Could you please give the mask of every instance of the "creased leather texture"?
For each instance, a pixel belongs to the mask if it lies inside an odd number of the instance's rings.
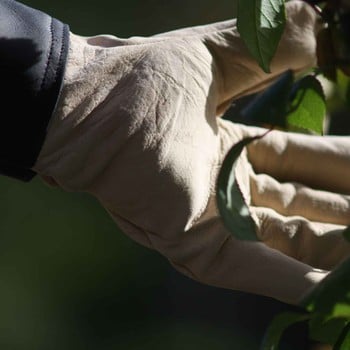
[[[0,0],[0,91],[2,111],[0,133],[0,173],[26,181],[31,179],[35,174],[31,169],[35,162],[42,146],[45,137],[47,126],[56,104],[62,84],[65,64],[68,51],[68,42],[69,30],[68,26],[40,11],[31,8],[12,0]]]
[[[320,26],[312,9],[303,2],[287,2],[287,26],[271,68],[273,74],[264,74],[248,53],[237,32],[235,20],[179,30],[146,38],[138,37],[123,39],[106,35],[86,38],[70,33],[70,48],[63,90],[44,145],[34,169],[47,181],[69,191],[82,191],[92,193],[112,216],[121,229],[134,240],[163,254],[177,270],[194,279],[211,285],[270,296],[289,303],[296,303],[335,266],[350,253],[350,248],[339,233],[344,226],[350,223],[349,183],[343,175],[349,172],[350,138],[318,138],[274,131],[263,139],[254,143],[239,159],[236,171],[237,180],[257,225],[257,232],[262,241],[257,243],[238,241],[225,229],[217,211],[215,199],[215,184],[220,165],[231,146],[243,137],[263,133],[263,129],[234,124],[219,117],[235,98],[264,88],[288,68],[300,73],[315,64],[315,36]],[[324,160],[333,167],[322,166]]]

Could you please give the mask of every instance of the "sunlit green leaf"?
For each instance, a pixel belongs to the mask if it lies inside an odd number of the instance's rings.
[[[350,318],[350,259],[347,259],[325,277],[306,298],[302,301],[301,306],[306,307],[308,311],[320,313],[327,317],[339,317]]]
[[[277,315],[270,324],[265,334],[263,342],[260,350],[274,350],[278,349],[279,342],[285,330],[293,324],[307,320],[311,317],[309,314],[289,312],[285,312]]]
[[[238,0],[237,17],[237,27],[242,39],[250,52],[265,72],[270,73],[270,63],[276,51],[284,29],[286,20],[285,17],[285,13],[284,0]]]
[[[285,118],[287,112],[290,93],[292,89],[294,79],[292,71],[288,70],[281,75],[273,84],[261,93],[256,96],[241,112],[242,116],[247,123],[262,125],[278,126],[284,128],[286,127],[286,122]]]
[[[343,329],[333,349],[334,350],[349,350],[350,348],[350,323],[348,323]]]
[[[315,76],[308,75],[296,82],[293,88],[293,99],[291,103],[292,112],[288,114],[287,119],[288,124],[297,127],[310,130],[323,135],[323,125],[326,112],[325,98],[322,86]]]
[[[249,209],[246,204],[235,178],[235,168],[237,160],[241,154],[245,146],[262,136],[253,137],[245,138],[233,146],[226,156],[223,163],[218,177],[217,186],[217,203],[220,214],[227,229],[238,239],[256,241],[258,240],[255,230],[255,224],[249,213]]]

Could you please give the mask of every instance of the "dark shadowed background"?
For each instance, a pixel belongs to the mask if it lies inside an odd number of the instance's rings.
[[[257,350],[265,328],[275,313],[290,308],[271,299],[205,286],[188,279],[176,272],[162,256],[135,243],[122,234],[106,212],[88,195],[64,192],[44,185],[38,177],[28,185],[1,176],[0,186],[0,350],[78,350],[83,349],[102,350],[123,349],[161,350]],[[112,0],[24,0],[26,4],[44,11],[70,25],[72,32],[83,35],[112,34],[122,37],[137,35],[149,35],[186,26],[201,24],[232,18],[234,13],[234,0]],[[305,328],[299,327],[294,329],[284,341],[284,349],[303,349],[305,345]]]

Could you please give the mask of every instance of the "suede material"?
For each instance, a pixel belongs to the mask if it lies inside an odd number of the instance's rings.
[[[300,73],[315,64],[315,36],[320,26],[313,10],[305,3],[293,1],[287,3],[287,26],[271,68],[272,74],[265,74],[250,56],[238,34],[235,20],[170,32],[147,38],[139,37],[123,39],[108,35],[81,37],[70,33],[70,48],[62,93],[43,148],[34,169],[48,182],[69,191],[85,191],[97,197],[122,230],[134,240],[163,254],[175,268],[195,280],[215,286],[265,295],[290,303],[298,303],[328,272],[350,253],[350,246],[341,237],[340,230],[350,222],[349,185],[344,176],[350,169],[350,138],[302,136],[275,131],[250,146],[239,159],[236,171],[237,180],[257,226],[257,232],[262,242],[245,242],[236,240],[224,227],[217,211],[215,199],[215,186],[217,175],[225,155],[232,145],[245,136],[261,134],[265,130],[231,123],[219,117],[234,99],[266,87],[288,68]]]

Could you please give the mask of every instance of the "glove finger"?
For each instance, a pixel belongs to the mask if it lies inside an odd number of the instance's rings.
[[[274,80],[279,74],[288,69],[292,69],[296,71],[300,71],[315,65],[316,60],[315,51],[316,47],[315,34],[318,30],[317,17],[315,11],[308,5],[304,2],[296,1],[286,3],[287,21],[285,31],[280,42],[277,52],[271,64],[271,74],[264,73],[254,58],[250,55],[238,33],[235,21],[232,27],[215,32],[204,34],[202,40],[212,54],[214,61],[214,70],[219,86],[219,111],[228,106],[230,101],[243,95],[255,92],[264,88]]]
[[[188,277],[205,284],[230,289],[272,297],[287,303],[296,304],[328,273],[314,268],[289,257],[278,251],[258,242],[254,243],[236,240],[232,236],[223,226],[219,217],[204,218],[197,225],[186,231],[170,238],[161,232],[152,232],[143,230],[130,222],[114,214],[113,218],[125,233],[140,243],[152,248],[164,255],[176,269]],[[209,204],[208,208],[213,205]]]
[[[179,29],[167,32],[156,34],[149,37],[135,36],[130,37],[126,39],[117,37],[113,35],[101,35],[86,37],[80,37],[85,40],[91,45],[105,47],[110,47],[130,45],[155,43],[163,41],[165,39],[171,38],[176,39],[182,39],[187,38],[192,36],[199,37],[205,34],[208,34],[232,28],[236,26],[236,19],[224,21],[214,23],[184,28]]]
[[[350,245],[343,237],[342,232],[345,227],[340,225],[329,224],[311,221],[299,216],[293,216],[287,217],[279,214],[271,208],[259,207],[251,207],[251,211],[253,216],[258,219],[258,236],[266,245],[283,253],[297,260],[316,268],[330,270],[350,255]]]
[[[218,31],[226,30],[232,28],[236,27],[236,19],[231,19],[233,20],[228,20],[214,23],[205,25],[193,26],[194,27],[183,28],[167,32],[154,35],[153,37],[163,37],[161,38],[171,37],[184,38],[190,36],[199,36],[214,33]]]
[[[250,178],[251,204],[260,207],[268,207],[285,216],[302,216],[307,219],[313,221],[343,225],[350,225],[350,197],[345,195],[325,191],[315,190],[301,184],[295,183],[280,183],[270,176],[265,174],[252,174]]]
[[[312,190],[301,186],[301,192],[294,196],[292,192],[297,190],[298,185],[288,184],[282,185],[267,175],[256,175],[250,161],[250,155],[260,148],[260,144],[265,138],[254,143],[254,148],[249,149],[248,158],[245,151],[238,160],[236,168],[236,180],[247,203],[251,208],[251,213],[257,223],[259,236],[261,240],[272,248],[276,249],[294,258],[318,268],[329,269],[333,267],[343,259],[350,254],[350,244],[346,243],[340,232],[346,227],[338,224],[346,224],[350,223],[349,214],[349,197],[321,191]],[[236,133],[240,133],[242,137],[260,135],[264,129],[239,125],[222,120],[220,124],[222,133],[222,143],[226,146],[230,145],[229,139],[234,139]],[[267,161],[271,155],[267,152],[262,154],[263,159],[259,159],[262,163]],[[274,144],[280,153],[284,153],[284,148],[278,148],[278,144]],[[323,223],[328,220],[332,223]],[[294,159],[298,160],[297,154]],[[282,193],[286,190],[287,194]]]
[[[311,187],[339,193],[350,194],[350,183],[345,175],[350,173],[350,137],[342,136],[325,136],[321,137],[301,134],[273,131],[261,139],[248,146],[248,157],[253,166],[255,172],[268,174],[282,182],[290,181],[293,182],[298,182]],[[264,129],[245,127],[240,127],[247,135],[261,133]]]

